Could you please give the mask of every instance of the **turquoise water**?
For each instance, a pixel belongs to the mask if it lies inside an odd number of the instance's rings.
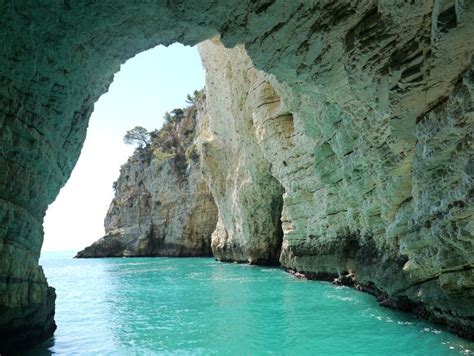
[[[50,284],[56,287],[58,295],[56,317],[58,327],[55,337],[31,352],[35,355],[52,353],[63,354],[116,354],[120,355],[179,354],[226,354],[247,355],[270,354],[304,355],[308,354],[411,355],[435,355],[466,354],[473,345],[435,326],[402,313],[379,307],[373,297],[349,288],[319,282],[300,280],[276,268],[266,268],[244,265],[219,263],[209,258],[157,258],[73,260],[65,253],[44,253],[41,261]]]

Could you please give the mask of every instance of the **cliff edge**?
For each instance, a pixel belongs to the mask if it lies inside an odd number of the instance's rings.
[[[175,109],[169,117],[169,122],[161,130],[152,132],[148,143],[136,149],[134,153],[121,168],[119,178],[114,184],[115,196],[111,203],[104,222],[106,235],[83,250],[77,253],[76,258],[138,256],[211,256],[211,235],[215,228],[217,220],[217,209],[214,200],[202,175],[198,156],[193,143],[196,134],[197,116],[197,102],[184,109]]]

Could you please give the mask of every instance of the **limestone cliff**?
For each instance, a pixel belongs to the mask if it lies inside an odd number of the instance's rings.
[[[370,110],[349,102],[345,107],[323,100],[322,96],[298,92],[255,68],[243,48],[226,49],[215,40],[199,45],[206,69],[208,97],[208,117],[199,135],[206,176],[219,208],[220,220],[213,238],[213,251],[219,259],[243,259],[252,255],[241,246],[257,245],[265,246],[265,241],[277,241],[276,218],[280,185],[284,187],[282,220],[284,235],[280,261],[283,267],[316,279],[328,280],[351,285],[376,295],[381,304],[409,311],[447,325],[461,335],[472,336],[474,311],[474,291],[472,219],[472,148],[469,143],[472,139],[474,79],[472,65],[465,69],[450,87],[450,92],[413,122],[413,132],[407,127],[403,127],[408,138],[391,126],[387,107]],[[346,85],[333,90],[332,95],[341,100],[350,100],[345,95]],[[265,235],[257,229],[263,222]]]
[[[217,217],[217,209],[206,183],[201,174],[199,160],[193,141],[196,133],[197,115],[196,104],[183,110],[175,110],[173,121],[151,135],[151,142],[143,148],[138,148],[135,152],[121,168],[118,180],[114,183],[115,197],[111,203],[105,221],[106,235],[102,238],[78,253],[76,257],[163,256],[211,256],[211,234],[215,228]]]
[[[472,153],[473,91],[472,56],[474,52],[474,2],[466,0],[291,0],[178,1],[134,2],[119,0],[111,2],[3,2],[0,6],[1,35],[0,118],[0,352],[26,347],[49,337],[54,329],[54,292],[49,288],[38,260],[43,238],[42,222],[46,210],[68,178],[81,150],[94,102],[106,91],[121,64],[137,53],[159,44],[181,43],[195,44],[219,34],[226,47],[243,45],[255,68],[269,74],[260,84],[248,81],[249,102],[260,97],[262,105],[242,110],[251,114],[255,133],[248,139],[235,137],[254,148],[255,137],[262,152],[255,153],[258,167],[267,168],[284,189],[282,265],[318,278],[340,278],[379,294],[385,304],[399,306],[448,324],[453,331],[474,339],[472,185]],[[272,236],[252,227],[252,215],[245,211],[245,200],[259,180],[276,182],[253,168],[237,169],[233,161],[251,166],[251,152],[241,152],[234,146],[225,149],[230,163],[217,165],[238,176],[235,187],[228,173],[218,180],[224,189],[212,187],[218,205],[236,217],[221,216],[215,240],[223,259],[259,260],[261,246],[271,245]],[[273,222],[269,191],[259,198],[265,202],[267,222]],[[222,69],[230,79],[237,66],[230,55]],[[203,157],[205,171],[219,155],[208,150],[209,158]],[[231,115],[225,124],[250,133],[254,130],[231,124],[238,115]],[[239,231],[260,233],[258,243],[253,242]],[[210,143],[229,142],[222,127],[217,140]],[[218,118],[211,111],[210,126],[216,128]],[[239,73],[254,76],[251,66]],[[238,222],[239,229],[232,230],[232,218]],[[230,192],[235,191],[236,205],[231,202]],[[246,185],[242,195],[238,194],[240,185]],[[235,97],[245,98],[244,89]],[[252,199],[249,206],[261,207]],[[219,82],[208,79],[208,86]]]
[[[246,90],[254,79],[255,71],[248,60],[240,65],[231,65],[240,61],[242,57],[238,51],[212,50],[215,46],[211,43],[199,45],[206,71],[206,81],[207,111],[199,113],[202,117],[198,131],[199,135],[197,140],[204,173],[219,210],[219,218],[216,229],[212,236],[212,251],[217,260],[234,261],[262,264],[278,263],[282,239],[281,221],[282,197],[283,189],[281,185],[271,174],[271,164],[264,156],[258,144],[255,130],[252,119],[252,111],[255,106],[255,100]]]

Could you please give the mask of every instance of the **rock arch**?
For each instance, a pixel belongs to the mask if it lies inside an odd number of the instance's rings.
[[[321,165],[331,157],[346,166],[353,162],[340,159],[356,151],[344,148],[344,141],[355,143],[358,137],[365,138],[362,154],[373,157],[372,162],[348,170],[370,168],[376,179],[377,196],[370,196],[360,206],[363,212],[355,214],[353,207],[330,207],[300,221],[291,207],[284,207],[286,249],[281,260],[288,268],[311,272],[322,248],[317,244],[301,245],[299,233],[309,224],[306,241],[317,241],[322,229],[327,229],[331,237],[340,239],[345,228],[331,230],[335,214],[344,212],[344,226],[357,220],[360,236],[383,236],[375,239],[379,250],[385,248],[405,256],[397,262],[410,273],[407,292],[400,289],[392,292],[432,308],[430,312],[462,334],[472,336],[472,307],[469,316],[462,304],[472,299],[472,285],[468,277],[472,270],[472,254],[466,253],[473,244],[468,230],[469,198],[463,185],[436,194],[438,200],[431,199],[425,191],[433,184],[444,184],[446,179],[456,182],[469,172],[461,163],[451,171],[429,176],[423,173],[441,157],[442,146],[433,141],[441,121],[455,111],[466,129],[451,136],[449,143],[461,142],[472,122],[467,114],[472,96],[472,72],[468,71],[474,46],[474,3],[442,0],[394,1],[258,0],[128,2],[74,2],[65,0],[48,4],[5,1],[0,5],[2,36],[1,64],[0,163],[0,340],[25,346],[35,344],[54,331],[54,291],[48,287],[38,261],[42,240],[42,223],[45,211],[67,179],[79,155],[94,102],[106,91],[121,63],[137,53],[159,44],[181,43],[194,44],[218,34],[227,47],[243,44],[256,67],[274,75],[282,85],[281,93],[294,113],[295,126],[311,146],[319,187],[313,186],[306,190],[320,201],[330,202],[339,181],[334,179],[335,165]],[[291,188],[293,177],[282,167],[279,178],[291,199],[302,199],[301,190]],[[420,299],[414,286],[427,282],[442,295],[442,306],[432,300],[434,293]],[[426,256],[424,236],[433,237],[439,231],[451,240],[436,239],[437,250]],[[458,162],[468,159],[470,149],[455,144]],[[452,243],[458,244],[455,262],[448,257]],[[380,283],[384,276],[368,277],[367,283]],[[358,184],[342,173],[342,184]],[[309,261],[304,252],[309,250],[316,259]],[[330,255],[337,246],[330,246],[323,252]],[[427,146],[434,147],[429,158],[425,155]],[[390,264],[392,260],[373,254],[371,258],[380,258]],[[367,196],[368,192],[354,194],[354,199]],[[374,287],[390,292],[381,284]],[[353,236],[354,231],[345,231],[347,236]],[[333,139],[330,132],[341,134]],[[376,264],[375,271],[385,266]]]

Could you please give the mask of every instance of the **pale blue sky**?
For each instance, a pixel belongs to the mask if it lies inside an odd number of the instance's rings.
[[[108,93],[104,94],[95,105],[90,121],[87,137],[79,160],[68,182],[54,203],[50,205],[44,222],[45,234],[43,250],[80,250],[104,235],[103,221],[113,195],[112,184],[118,177],[120,167],[134,150],[123,143],[123,136],[128,129],[138,125],[151,130],[162,127],[162,117],[165,112],[185,105],[186,95],[204,87],[204,71],[196,48],[175,44],[168,47],[160,46],[137,55],[125,63],[116,75]]]

